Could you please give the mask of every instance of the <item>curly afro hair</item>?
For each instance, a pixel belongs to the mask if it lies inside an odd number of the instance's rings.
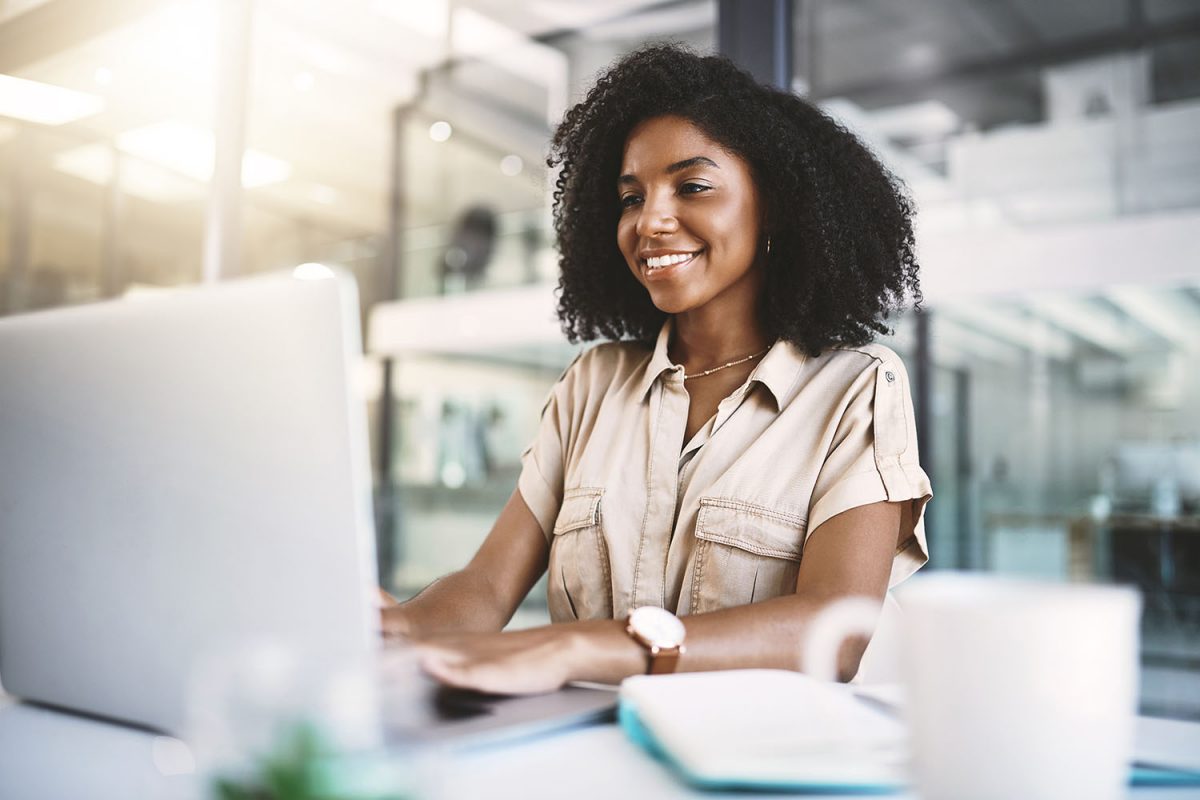
[[[889,330],[884,321],[910,298],[919,306],[921,298],[912,227],[913,206],[903,186],[856,137],[817,108],[793,94],[766,87],[723,57],[701,56],[677,45],[645,47],[619,61],[602,74],[584,100],[570,109],[555,132],[547,164],[560,167],[554,194],[554,225],[560,247],[559,318],[571,342],[602,338],[653,341],[666,318],[629,270],[618,248],[616,234],[620,211],[616,188],[627,136],[641,121],[664,115],[681,115],[749,165],[765,203],[765,232],[771,243],[759,313],[769,335],[790,341],[813,356],[836,345],[860,345]]]

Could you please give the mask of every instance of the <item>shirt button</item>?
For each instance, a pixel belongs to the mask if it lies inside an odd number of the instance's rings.
[[[896,378],[895,379],[895,374],[891,371],[885,371],[885,378],[888,383],[894,383]]]

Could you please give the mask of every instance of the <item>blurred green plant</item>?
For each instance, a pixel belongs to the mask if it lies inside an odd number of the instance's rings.
[[[248,776],[241,777],[219,776],[212,782],[213,796],[219,800],[411,800],[412,796],[408,791],[388,785],[394,783],[394,770],[380,770],[381,763],[378,759],[337,755],[312,723],[300,722],[287,727],[272,752],[259,760]]]

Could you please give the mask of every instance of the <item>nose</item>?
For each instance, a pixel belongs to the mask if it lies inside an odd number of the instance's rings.
[[[666,192],[649,192],[644,198],[637,222],[637,232],[640,237],[651,238],[655,236],[675,232],[678,228],[678,223],[672,195]]]

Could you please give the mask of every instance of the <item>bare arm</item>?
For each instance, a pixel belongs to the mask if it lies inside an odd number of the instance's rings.
[[[761,667],[796,669],[800,665],[801,647],[809,622],[818,611],[834,599],[857,595],[883,601],[900,530],[907,530],[911,504],[881,502],[845,511],[824,523],[808,537],[794,595],[686,618],[687,651],[678,664],[681,671]],[[646,653],[625,634],[623,620],[599,620],[557,625],[491,636],[442,638],[425,644],[425,667],[445,683],[499,692],[533,692],[551,690],[571,679],[615,683],[627,676],[646,672]],[[854,675],[867,642],[863,638],[845,645],[839,654],[839,674],[846,680]]]
[[[539,524],[518,492],[514,490],[482,545],[465,568],[437,580],[409,601],[398,604],[385,602],[382,617],[385,638],[404,636],[419,639],[442,633],[479,633],[500,631],[510,619],[522,600],[547,568],[549,548]]]

